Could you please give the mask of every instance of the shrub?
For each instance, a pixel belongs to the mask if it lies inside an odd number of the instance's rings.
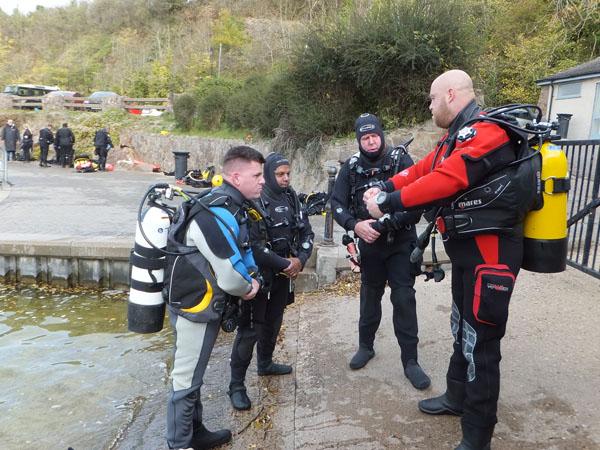
[[[174,116],[177,127],[185,131],[189,131],[192,128],[197,108],[197,102],[196,97],[190,94],[183,94],[175,98],[173,107]]]
[[[199,128],[210,130],[219,129],[223,124],[223,117],[225,113],[228,99],[240,88],[241,84],[239,81],[225,78],[213,78],[207,77],[199,82],[196,88],[197,110],[197,120],[194,124]]]
[[[344,134],[350,131],[357,115],[366,111],[385,116],[391,123],[387,126],[420,121],[430,116],[427,107],[429,84],[435,76],[450,68],[469,70],[479,51],[479,42],[468,7],[464,2],[458,0],[436,1],[407,0],[402,2],[384,0],[377,2],[364,14],[354,11],[333,23],[316,26],[309,30],[296,49],[291,68],[283,82],[288,88],[289,98],[285,99],[283,107],[276,105],[287,118],[292,131],[304,141],[320,134]]]

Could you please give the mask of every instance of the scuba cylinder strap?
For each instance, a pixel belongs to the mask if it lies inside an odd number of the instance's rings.
[[[136,247],[136,250],[131,252],[129,260],[131,264],[141,268],[152,270],[156,270],[164,268],[164,262],[159,259],[153,259],[157,257],[159,258],[163,255],[158,254],[158,256],[147,256],[139,252]]]
[[[131,288],[139,291],[149,293],[153,293],[162,292],[163,286],[163,282],[153,282],[155,283],[142,282],[131,278],[130,285]]]

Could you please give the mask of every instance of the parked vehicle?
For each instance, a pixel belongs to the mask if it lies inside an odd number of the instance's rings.
[[[91,94],[84,102],[84,104],[93,105],[100,105],[105,99],[110,98],[114,98],[119,97],[119,94],[111,91],[96,91]],[[100,110],[102,107],[96,107],[92,106],[87,108],[89,110]]]
[[[62,97],[66,99],[81,98],[81,102],[83,102],[83,96],[81,93],[74,91],[68,91],[58,90],[56,91],[52,91],[44,95],[44,97],[49,98],[58,97]]]
[[[27,84],[12,84],[5,86],[2,94],[19,97],[28,97],[17,102],[18,106],[14,106],[19,109],[37,109],[41,108],[41,99],[33,99],[30,97],[41,97],[51,92],[60,90],[58,86],[51,86]]]
[[[47,93],[60,90],[59,86],[50,86],[27,84],[12,84],[4,87],[3,94],[15,95],[23,97],[27,97],[42,96],[47,94]]]
[[[43,96],[48,99],[57,98],[61,98],[65,101],[69,102],[71,104],[75,103],[76,104],[84,104],[84,99],[82,94],[76,91],[65,91],[60,90],[54,91],[48,93]],[[75,110],[81,110],[85,108],[69,105],[65,105],[65,107],[71,107]]]

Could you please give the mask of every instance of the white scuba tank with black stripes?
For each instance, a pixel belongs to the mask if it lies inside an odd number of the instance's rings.
[[[142,217],[142,221],[136,224],[135,245],[130,257],[130,289],[128,303],[128,327],[130,331],[141,333],[152,333],[162,330],[165,312],[165,305],[162,293],[164,281],[165,255],[155,248],[166,250],[167,240],[171,219],[167,211],[157,207],[150,207]],[[146,237],[141,233],[140,227],[142,228]]]

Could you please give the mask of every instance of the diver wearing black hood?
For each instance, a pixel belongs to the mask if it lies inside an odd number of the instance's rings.
[[[358,237],[361,260],[360,315],[359,322],[359,347],[349,364],[352,370],[363,368],[375,354],[374,349],[375,335],[381,320],[381,301],[387,281],[391,289],[390,299],[393,306],[393,321],[394,331],[401,350],[401,359],[405,375],[416,389],[426,389],[430,384],[430,380],[417,362],[418,331],[414,282],[417,268],[410,263],[409,257],[415,245],[416,237],[415,224],[420,220],[421,212],[408,212],[392,215],[384,229],[376,230],[373,226],[375,221],[371,218],[362,199],[371,182],[386,180],[389,174],[395,174],[415,164],[403,148],[386,147],[384,133],[380,122],[376,116],[367,113],[362,115],[355,121],[355,131],[359,150],[342,165],[334,187],[331,201],[335,220],[338,224]]]
[[[360,115],[355,122],[355,131],[360,153],[369,160],[372,161],[379,159],[382,152],[385,148],[385,138],[381,124],[376,116],[365,112],[364,114]],[[371,134],[376,135],[380,138],[380,146],[374,146],[374,149],[369,151],[362,146],[361,141],[364,137]]]
[[[285,307],[294,301],[293,280],[303,268],[312,252],[314,234],[306,216],[302,210],[296,193],[289,185],[290,162],[282,154],[272,153],[267,156],[264,167],[265,184],[259,202],[266,216],[264,220],[250,223],[250,239],[255,260],[265,281],[264,288],[253,300],[242,303],[242,314],[232,349],[229,394],[233,408],[240,410],[251,408],[251,402],[247,395],[244,382],[247,369],[251,361],[254,344],[257,343],[257,355],[258,375],[284,375],[292,372],[292,366],[273,362],[273,355],[277,338],[281,327]]]

